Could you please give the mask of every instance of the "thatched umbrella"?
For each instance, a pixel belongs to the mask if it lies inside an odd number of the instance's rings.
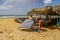
[[[27,15],[32,15],[35,11],[35,9],[33,9],[27,13],[29,14]]]
[[[27,13],[29,14],[27,15],[39,14],[46,14],[42,12],[44,11],[44,10],[40,8],[35,8],[37,9],[33,9]]]
[[[28,15],[38,14],[47,15],[56,15],[57,14],[55,10],[54,11],[52,6],[48,6],[44,8],[38,8],[34,9],[29,12],[28,11]]]

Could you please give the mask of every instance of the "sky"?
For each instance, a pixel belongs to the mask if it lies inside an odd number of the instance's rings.
[[[56,4],[60,4],[60,0],[0,0],[0,15],[27,15],[27,13],[31,10],[35,8],[39,8],[45,6],[50,5],[54,6]]]

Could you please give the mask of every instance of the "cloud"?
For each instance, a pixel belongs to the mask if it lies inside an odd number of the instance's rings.
[[[34,8],[40,7],[41,4],[39,4],[43,2],[39,0],[7,0],[1,5],[0,6],[0,15],[26,15],[28,11]]]
[[[24,9],[27,9],[23,6],[25,6],[29,3],[27,2],[31,0],[7,0],[1,5],[0,6],[0,15],[18,15],[24,13],[25,16],[26,14],[26,10]]]
[[[0,10],[7,10],[13,8],[13,6],[11,5],[1,5],[0,8]]]
[[[25,2],[27,0],[7,0],[1,5],[0,6],[0,10],[8,10],[14,8],[16,4],[19,4],[21,2]]]
[[[43,0],[44,4],[48,5],[49,4],[53,1],[51,0]]]

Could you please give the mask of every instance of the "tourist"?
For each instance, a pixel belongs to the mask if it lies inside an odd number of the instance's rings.
[[[41,28],[42,22],[41,17],[38,17],[36,14],[34,21],[34,25],[35,27],[33,28],[38,29],[38,31],[39,33]]]

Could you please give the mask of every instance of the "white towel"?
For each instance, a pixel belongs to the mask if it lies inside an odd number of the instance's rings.
[[[27,19],[18,27],[23,28],[31,29],[29,28],[33,25],[34,21],[29,19]]]

